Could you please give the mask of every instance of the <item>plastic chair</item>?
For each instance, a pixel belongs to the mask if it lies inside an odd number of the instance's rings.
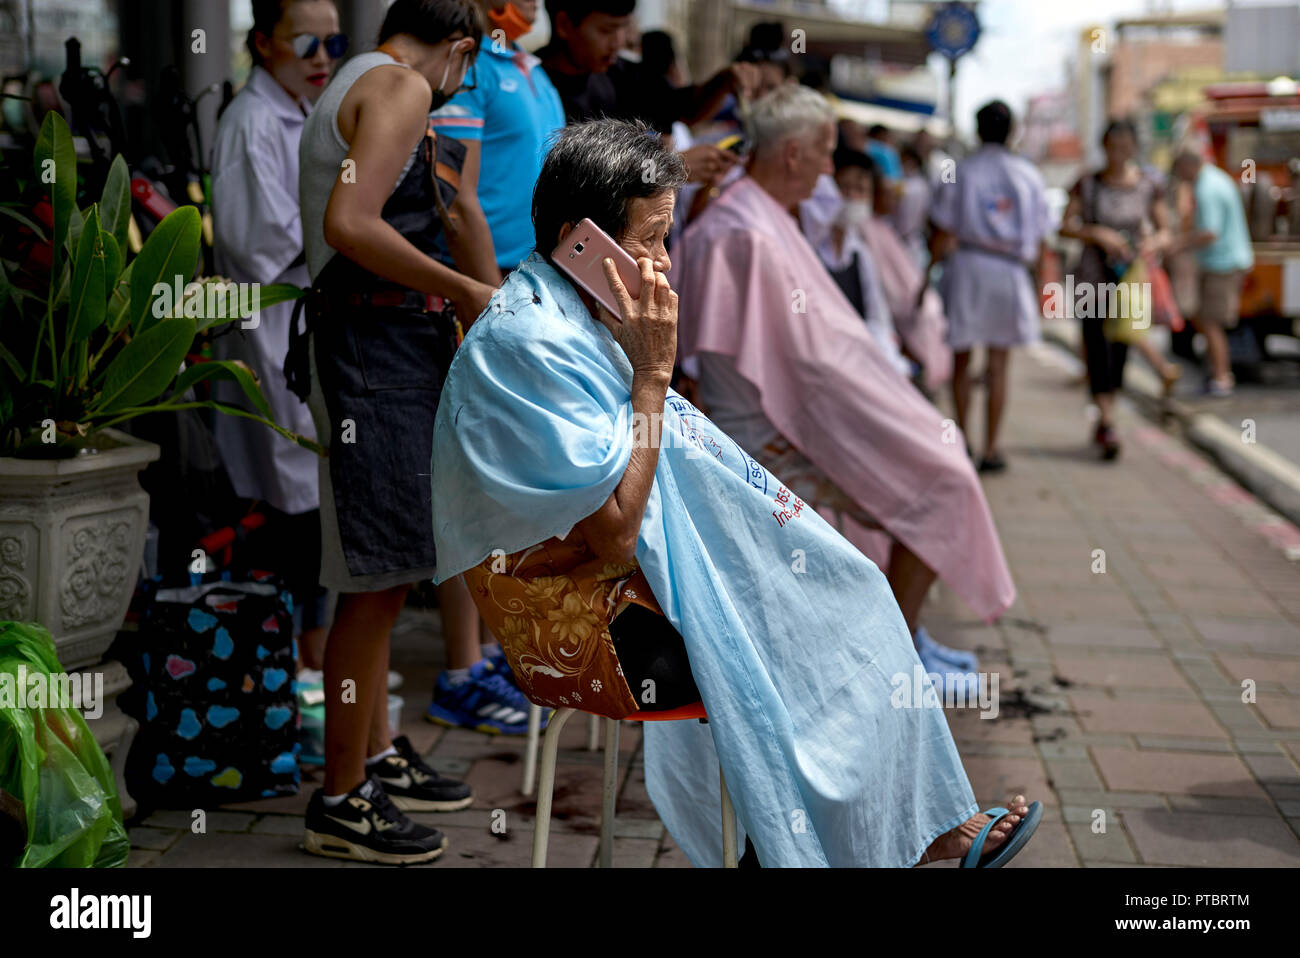
[[[540,722],[543,709],[538,705],[530,703],[521,792],[525,797],[533,795],[536,782],[537,759],[540,747]],[[588,739],[586,747],[588,751],[596,751],[599,747],[601,716],[589,713]]]
[[[561,707],[555,711],[549,722],[542,747],[541,764],[533,847],[532,868],[545,868],[546,864],[554,783],[560,732],[569,718],[579,710]],[[601,868],[611,868],[613,852],[620,720],[605,718],[604,766],[599,861]],[[719,769],[723,862],[723,868],[737,868],[737,849],[735,816],[723,773]],[[667,711],[640,711],[625,717],[625,721],[676,721],[694,719],[707,723],[707,715],[701,701]],[[534,706],[536,716],[540,720],[540,709]],[[530,714],[530,735],[534,723]]]

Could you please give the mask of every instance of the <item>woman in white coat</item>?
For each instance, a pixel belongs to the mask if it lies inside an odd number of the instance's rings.
[[[299,206],[299,143],[307,114],[327,84],[335,64],[345,53],[348,39],[340,33],[338,13],[332,0],[253,0],[254,23],[247,40],[255,64],[247,83],[221,116],[211,161],[216,271],[238,283],[311,285],[304,258]],[[262,502],[279,530],[270,538],[283,545],[275,571],[282,574],[302,611],[302,664],[317,669],[328,628],[326,592],[319,587],[320,539],[317,456],[257,423],[237,417],[217,416],[216,440],[237,495]],[[246,323],[232,323],[212,344],[216,358],[243,360],[256,374],[275,420],[293,432],[314,438],[315,430],[308,407],[287,389],[284,371],[293,303],[268,307]],[[238,404],[240,392],[232,383],[217,383],[213,388],[220,400]]]

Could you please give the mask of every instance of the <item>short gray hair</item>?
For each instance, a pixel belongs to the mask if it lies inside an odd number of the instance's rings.
[[[836,119],[834,109],[824,96],[801,84],[786,83],[780,85],[754,102],[748,112],[747,129],[755,151],[764,151],[789,139],[808,136],[826,122],[834,123]]]
[[[604,118],[566,125],[555,136],[534,186],[532,213],[537,250],[548,258],[564,223],[574,224],[587,217],[617,241],[628,226],[628,201],[677,191],[687,180],[687,170],[681,154],[664,148],[661,136],[644,123]]]

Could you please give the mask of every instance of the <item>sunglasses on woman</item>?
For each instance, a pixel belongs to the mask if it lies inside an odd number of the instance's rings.
[[[326,55],[335,61],[344,56],[349,46],[349,39],[344,33],[333,34],[323,38],[306,33],[294,36],[291,42],[295,55],[302,59],[310,59],[315,56],[323,41]]]

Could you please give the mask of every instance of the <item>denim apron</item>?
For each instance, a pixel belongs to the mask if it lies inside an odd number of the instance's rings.
[[[443,382],[460,338],[460,327],[450,303],[384,280],[338,253],[325,265],[305,302],[308,329],[301,333],[295,319],[285,371],[292,389],[303,398],[310,394],[309,336],[313,336],[320,391],[329,415],[328,458],[339,536],[349,572],[356,577],[435,567],[430,477],[433,425]],[[437,138],[431,127],[417,148],[411,166],[384,206],[381,217],[424,254],[434,256],[448,208],[455,199],[466,147],[452,138]]]

